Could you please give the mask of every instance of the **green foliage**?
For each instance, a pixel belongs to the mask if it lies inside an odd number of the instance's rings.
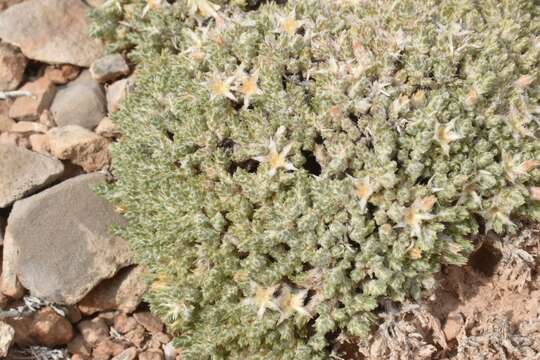
[[[502,234],[517,230],[510,217],[516,215],[539,218],[539,203],[531,200],[528,187],[540,184],[539,106],[540,10],[529,0],[427,1],[347,1],[299,0],[289,5],[266,4],[251,12],[222,10],[223,16],[201,21],[199,26],[184,26],[175,14],[186,10],[181,0],[168,8],[148,10],[146,21],[154,22],[156,42],[142,31],[138,36],[150,46],[175,43],[156,52],[138,44],[142,61],[138,69],[136,85],[121,111],[112,115],[125,135],[113,148],[115,182],[106,190],[107,195],[129,219],[130,225],[119,233],[131,242],[139,260],[147,266],[154,282],[148,298],[154,311],[166,321],[186,359],[329,359],[336,342],[367,336],[375,322],[377,309],[383,301],[400,302],[429,293],[442,264],[464,264],[472,248],[470,237],[488,229]]]

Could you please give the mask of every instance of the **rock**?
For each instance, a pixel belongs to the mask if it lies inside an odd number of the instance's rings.
[[[13,146],[18,147],[25,149],[30,149],[31,147],[29,140],[24,136],[21,134],[14,133],[10,132],[5,132],[0,134],[0,144]]]
[[[145,329],[152,333],[158,333],[162,331],[165,325],[155,316],[149,312],[138,312],[133,315],[136,321],[142,325]]]
[[[33,96],[25,96],[17,97],[10,108],[9,117],[21,121],[33,121],[38,120],[43,110],[47,109],[50,105],[56,93],[56,87],[50,80],[45,77],[42,77],[37,80],[26,84],[20,90],[30,92]]]
[[[85,315],[91,315],[97,312],[101,312],[109,310],[119,310],[126,313],[130,313],[134,311],[140,303],[147,288],[143,275],[143,267],[134,267],[121,270],[116,276],[101,283],[95,288],[83,299],[79,303],[79,310]]]
[[[16,48],[6,43],[0,43],[0,91],[5,91],[14,90],[19,87],[19,86],[22,81],[25,69],[26,69],[27,61],[26,57]]]
[[[109,336],[109,329],[107,325],[103,319],[97,318],[93,318],[95,319],[81,321],[77,326],[85,342],[92,347],[96,346],[100,342],[108,338]]]
[[[10,130],[11,128],[15,123],[15,121],[7,116],[5,115],[0,114],[0,132],[6,132]]]
[[[115,80],[121,77],[129,74],[129,67],[125,60],[123,56],[119,54],[110,54],[96,60],[90,67],[90,71],[94,79],[99,82],[106,82],[110,81]]]
[[[95,173],[72,178],[37,194],[15,203],[8,219],[7,234],[4,249],[9,256],[4,258],[4,264],[10,264],[3,271],[14,272],[22,284],[33,295],[50,302],[69,305],[77,303],[96,285],[104,279],[110,278],[121,268],[132,263],[127,242],[110,234],[109,229],[113,224],[124,225],[125,221],[106,200],[98,196],[92,189],[106,179],[103,174]]]
[[[27,135],[34,133],[46,133],[48,130],[47,126],[37,122],[25,121],[19,121],[11,127],[10,131],[14,133],[18,133],[22,134]]]
[[[107,0],[86,0],[87,3],[91,6],[95,8],[102,6]]]
[[[50,110],[57,125],[59,126],[78,125],[87,129],[92,130],[96,127],[106,114],[106,98],[100,85],[92,80],[87,81],[82,81],[71,83],[60,89],[57,94],[51,106]]]
[[[51,153],[56,157],[63,160],[70,160],[75,164],[79,165],[87,172],[92,172],[102,169],[110,163],[110,154],[108,148],[109,144],[108,140],[86,129],[76,125],[70,125],[63,127],[59,127],[51,129],[48,134]]]
[[[127,344],[107,338],[97,344],[93,351],[93,359],[98,360],[107,360],[114,356],[121,354],[126,348]]]
[[[143,326],[138,324],[137,324],[135,328],[124,335],[124,338],[135,346],[140,348],[145,340],[145,336],[146,332]]]
[[[44,187],[50,184],[60,177],[64,169],[64,167],[61,162],[55,159],[23,149],[13,146],[0,144],[0,185],[0,208],[7,207],[15,201]]]
[[[70,360],[88,360],[91,358],[88,356],[84,356],[79,354],[75,354],[70,357]]]
[[[115,82],[108,86],[106,90],[107,106],[109,113],[112,113],[118,110],[122,101],[126,95],[128,90],[129,84],[130,79],[123,79]]]
[[[47,307],[38,311],[34,317],[32,328],[32,334],[37,344],[49,347],[58,346],[67,344],[74,338],[74,331],[70,322],[66,319],[58,314],[51,308]]]
[[[82,336],[80,334],[73,338],[73,339],[67,346],[67,348],[70,354],[75,354],[79,355],[83,357],[90,357],[91,355],[91,349]]]
[[[66,63],[86,67],[90,66],[93,61],[101,56],[104,48],[101,42],[91,38],[88,33],[87,7],[81,0],[29,0],[20,4],[14,5],[0,14],[0,37],[6,42],[18,46],[28,58],[47,63],[60,64]]]
[[[120,312],[115,316],[113,326],[115,330],[121,334],[125,334],[131,331],[137,327],[138,323],[134,318],[129,316],[124,313]]]
[[[20,299],[24,296],[25,290],[20,283],[17,278],[14,266],[14,261],[17,254],[17,249],[13,245],[13,239],[6,230],[4,236],[2,269],[0,285],[0,289],[2,294],[16,300]]]
[[[39,124],[40,123],[48,127],[49,128],[56,127],[57,125],[55,122],[53,117],[49,110],[45,109],[40,116],[39,120]]]
[[[72,323],[77,323],[82,320],[82,315],[78,309],[76,305],[69,305],[65,307],[66,313],[66,318]]]
[[[11,325],[15,330],[15,335],[14,342],[18,345],[23,347],[30,346],[45,346],[50,347],[64,345],[68,343],[73,339],[74,333],[73,327],[69,321],[56,313],[51,308],[46,307],[28,316],[21,318],[7,318],[5,321]]]
[[[66,84],[68,82],[74,79],[79,75],[80,71],[79,67],[67,64],[57,66],[48,66],[45,70],[45,76],[52,82],[58,85]]]
[[[148,350],[139,354],[139,360],[163,360],[164,358],[163,352],[160,350]]]
[[[30,144],[33,151],[47,155],[50,154],[50,147],[48,137],[46,134],[33,134],[29,136],[29,138]]]
[[[135,347],[131,347],[125,350],[121,353],[114,357],[112,360],[134,360],[137,356],[137,350]]]
[[[120,132],[116,125],[115,125],[109,117],[106,117],[101,120],[99,124],[96,128],[95,131],[97,134],[107,138],[114,138],[119,136]]]
[[[163,333],[153,333],[151,339],[147,342],[146,347],[150,349],[154,349],[158,350],[162,348],[164,344],[167,344],[172,339],[167,334]]]
[[[446,321],[442,329],[445,335],[447,341],[451,341],[455,339],[458,335],[464,325],[464,321],[461,315],[457,314],[452,315],[454,316],[449,316]]]
[[[0,358],[4,358],[7,357],[8,352],[14,340],[15,332],[15,330],[9,325],[4,322],[0,322]]]
[[[11,6],[21,2],[25,0],[0,0],[0,11],[2,11],[6,9]]]

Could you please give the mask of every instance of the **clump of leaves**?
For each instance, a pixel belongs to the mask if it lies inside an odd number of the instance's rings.
[[[434,276],[444,264],[464,264],[473,247],[469,236],[489,230],[502,234],[516,232],[513,214],[540,221],[540,204],[529,196],[529,188],[540,184],[539,99],[540,24],[538,7],[528,0],[434,1],[347,1],[299,0],[285,5],[265,4],[250,12],[223,9],[192,26],[160,19],[170,8],[151,8],[144,15],[155,19],[155,33],[174,45],[155,52],[141,46],[142,58],[134,90],[113,118],[121,127],[124,137],[113,147],[115,181],[104,193],[129,220],[129,227],[117,231],[131,242],[139,260],[149,268],[153,284],[148,296],[152,309],[166,321],[186,359],[329,359],[337,342],[369,335],[382,303],[418,299],[434,287]]]

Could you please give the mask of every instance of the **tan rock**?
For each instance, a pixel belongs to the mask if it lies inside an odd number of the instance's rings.
[[[103,168],[110,163],[110,154],[108,149],[109,141],[91,131],[76,125],[70,125],[63,127],[52,128],[48,133],[49,141],[52,154],[56,157],[63,160],[70,160],[74,163],[80,166],[87,172],[94,172]]]
[[[94,79],[99,82],[106,82],[115,80],[125,75],[129,74],[129,67],[125,60],[123,56],[119,54],[110,54],[96,60],[90,67],[90,71]]]
[[[16,89],[22,81],[25,69],[28,62],[26,58],[17,48],[5,43],[0,43],[0,91],[7,91]]]
[[[48,127],[49,128],[56,127],[57,125],[55,121],[54,122],[54,118],[51,113],[48,109],[45,109],[41,114],[39,118],[39,123],[40,123]]]
[[[9,145],[18,147],[26,149],[30,149],[31,145],[29,141],[28,142],[28,138],[21,134],[9,132],[5,132],[0,134],[0,144],[3,145]]]
[[[130,79],[123,79],[115,82],[108,86],[106,90],[107,106],[109,113],[112,113],[118,110],[122,101],[125,97],[127,93]]]
[[[38,120],[42,112],[49,107],[56,93],[56,87],[50,80],[45,77],[42,77],[37,80],[26,84],[20,90],[30,92],[33,96],[26,96],[18,97],[13,103],[9,112],[9,116],[14,119],[21,121],[33,121]]]
[[[11,7],[0,14],[0,37],[4,41],[20,47],[22,51],[28,58],[51,64],[71,64],[86,67],[90,66],[93,61],[101,56],[104,48],[102,43],[88,35],[88,22],[87,13],[88,7],[81,0],[28,0]]]
[[[52,309],[47,307],[38,311],[34,317],[32,328],[32,334],[37,344],[49,347],[64,345],[70,342],[74,336],[74,331],[70,322],[66,319],[58,314]]]
[[[108,337],[97,344],[93,351],[93,359],[98,360],[107,360],[114,356],[121,354],[127,347],[127,344],[122,342],[113,340]]]
[[[0,284],[0,289],[2,294],[16,300],[20,299],[24,296],[25,290],[20,283],[14,270],[14,257],[17,251],[13,245],[13,239],[7,231],[4,235],[3,247],[4,245],[3,253],[2,270]]]
[[[86,343],[84,339],[81,335],[78,335],[72,339],[71,342],[68,343],[67,348],[70,354],[76,354],[80,355],[84,357],[90,357],[91,355],[91,350],[90,346]]]
[[[48,130],[47,126],[37,122],[27,121],[19,121],[11,127],[10,131],[14,133],[18,133],[22,134],[27,135],[34,133],[40,133],[45,134]]]
[[[155,316],[149,312],[138,312],[133,315],[136,321],[142,325],[145,329],[152,333],[158,333],[162,331],[164,327],[163,322]]]
[[[143,344],[145,340],[145,337],[146,333],[145,329],[142,325],[138,324],[137,324],[135,328],[124,335],[124,338],[135,346],[140,348]]]
[[[120,132],[118,128],[109,117],[104,117],[100,122],[96,128],[95,131],[97,134],[107,138],[114,138],[119,136]]]
[[[0,321],[0,358],[4,358],[7,357],[8,352],[14,340],[15,332],[15,331],[9,324]]]
[[[70,81],[74,79],[79,75],[80,71],[79,67],[67,64],[62,65],[54,65],[48,66],[45,70],[45,76],[54,83],[58,85],[65,84]]]
[[[119,310],[126,313],[130,313],[134,311],[141,301],[144,294],[147,289],[147,286],[144,280],[144,272],[142,267],[133,267],[120,270],[118,274],[111,279],[105,280],[89,293],[79,304],[80,311],[85,315],[91,315],[95,313],[110,310]]]
[[[162,351],[160,350],[148,350],[139,354],[139,360],[162,360],[164,359],[164,355]]]
[[[30,142],[31,148],[33,151],[47,155],[50,154],[50,147],[48,137],[46,134],[33,134],[28,137]]]
[[[130,347],[114,357],[112,360],[134,360],[137,356],[138,352],[136,348],[134,347]]]
[[[455,314],[448,317],[442,329],[445,335],[447,341],[455,340],[464,325],[464,321],[460,314]]]
[[[104,320],[99,318],[95,318],[91,320],[84,320],[77,324],[77,328],[78,328],[85,342],[92,347],[96,346],[100,342],[108,338],[109,334],[109,328]]]
[[[10,130],[11,128],[15,123],[15,121],[7,116],[2,114],[0,114],[0,132],[6,132]]]
[[[127,315],[127,314],[120,312],[115,316],[113,326],[115,330],[121,334],[125,334],[131,331],[137,327],[138,323],[133,317]]]

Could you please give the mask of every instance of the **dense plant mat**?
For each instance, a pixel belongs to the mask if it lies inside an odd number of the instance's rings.
[[[153,285],[148,298],[154,311],[166,321],[186,359],[328,359],[334,354],[337,342],[366,338],[375,328],[383,304],[418,300],[432,293],[436,275],[445,264],[464,265],[474,246],[475,235],[492,232],[502,235],[520,230],[513,217],[540,221],[539,184],[540,177],[539,106],[540,21],[538,7],[530,0],[432,1],[342,1],[300,0],[286,4],[268,3],[251,9],[193,0],[155,6],[135,5],[135,20],[126,27],[151,22],[156,32],[139,32],[133,42],[139,63],[135,86],[120,111],[112,115],[124,134],[113,150],[113,183],[103,192],[129,220],[129,226],[117,232],[130,241],[138,259],[148,267]]]

